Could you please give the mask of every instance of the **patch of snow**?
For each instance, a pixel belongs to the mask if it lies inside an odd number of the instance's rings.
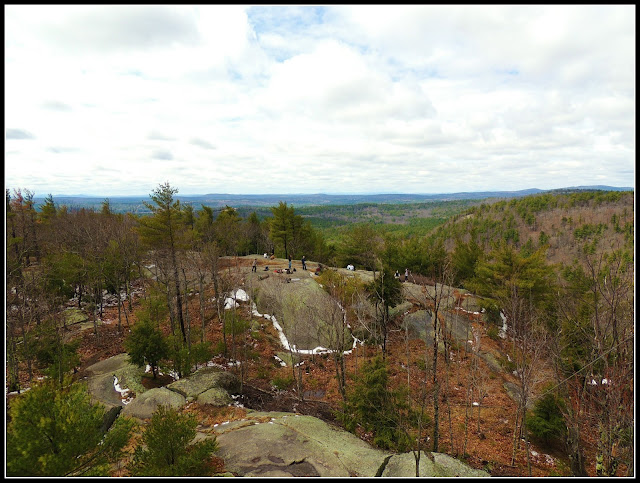
[[[458,306],[459,307],[455,307],[455,310],[459,310],[469,314],[478,315],[480,315],[481,312],[475,311],[470,311]]]
[[[243,288],[238,288],[236,291],[231,293],[230,297],[241,301],[248,301],[249,297],[245,290],[241,289]]]
[[[501,310],[500,312],[500,316],[503,322],[502,328],[499,332],[499,336],[503,339],[507,338],[506,337],[507,327],[507,319],[505,315]]]
[[[133,398],[129,396],[130,390],[126,388],[122,388],[119,384],[118,378],[114,375],[114,379],[113,383],[114,385],[114,389],[121,394],[121,398],[123,398],[123,404],[125,405],[130,403],[133,399]]]
[[[472,405],[474,406],[478,406],[481,405],[477,402],[473,402]]]

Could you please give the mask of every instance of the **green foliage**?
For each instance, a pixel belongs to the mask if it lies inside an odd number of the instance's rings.
[[[182,377],[185,377],[192,373],[196,365],[206,362],[211,358],[214,352],[209,341],[188,344],[183,342],[179,336],[167,336],[168,349],[167,360],[170,364],[172,369]]]
[[[143,242],[151,249],[163,249],[168,250],[173,254],[184,241],[184,236],[186,227],[181,205],[179,200],[174,199],[174,195],[178,192],[178,188],[172,188],[168,182],[161,185],[153,191],[150,197],[153,203],[145,202],[143,203],[151,212],[151,216],[147,216],[139,218],[138,231]]]
[[[159,406],[152,416],[151,421],[145,431],[142,440],[143,444],[137,447],[132,461],[128,468],[133,476],[162,476],[167,477],[178,476],[182,477],[207,476],[211,475],[210,462],[212,453],[217,450],[217,442],[214,437],[191,444],[196,435],[197,420],[195,416],[182,414],[175,409]]]
[[[292,388],[295,382],[295,381],[292,375],[286,376],[276,376],[272,379],[271,383],[276,389],[281,390],[287,390]]]
[[[168,357],[169,353],[169,345],[160,328],[160,323],[167,317],[168,309],[159,289],[152,287],[141,309],[136,312],[136,322],[124,342],[124,346],[132,363],[141,367],[149,364],[152,369],[153,377],[156,377],[160,361]]]
[[[493,325],[492,325],[487,328],[487,336],[493,340],[498,340],[499,338],[499,330],[497,326]]]
[[[402,282],[395,278],[390,270],[386,269],[372,281],[366,284],[365,285],[365,289],[368,294],[370,299],[376,304],[381,304],[388,313],[388,308],[398,305],[403,301]]]
[[[51,223],[57,214],[57,209],[55,203],[51,194],[48,194],[44,201],[44,203],[41,207],[41,211],[40,212],[39,217],[42,222],[46,224]]]
[[[383,240],[378,231],[372,224],[368,223],[350,225],[350,227],[338,248],[337,260],[338,266],[345,266],[352,263],[356,268],[368,270],[377,270],[380,268],[376,262],[377,257],[381,252]]]
[[[125,349],[129,355],[129,360],[136,365],[142,367],[148,364],[151,367],[154,379],[157,375],[157,371],[160,361],[168,357],[170,352],[168,343],[158,326],[157,322],[148,318],[141,318],[136,323],[131,330],[131,332],[124,342]]]
[[[491,252],[487,258],[479,263],[476,268],[476,275],[470,284],[471,288],[480,295],[503,302],[510,299],[514,293],[529,300],[534,306],[542,307],[549,303],[553,294],[552,266],[547,265],[545,255],[545,247],[541,248],[530,254],[526,253],[520,253],[510,245],[502,243],[499,247]]]
[[[52,381],[46,381],[36,385],[12,401],[9,413],[10,419],[7,429],[7,476],[83,476],[108,475],[109,463],[117,461],[132,429],[132,422],[121,417],[105,435],[102,430],[104,411],[103,406],[93,405],[85,385],[80,384],[68,385],[69,380],[62,388]]]
[[[63,342],[58,334],[58,330],[55,326],[55,321],[46,321],[36,328],[32,337],[28,338],[31,342],[30,347],[31,351],[40,365],[46,368],[44,373],[52,379],[62,382],[63,376],[80,364],[80,358],[77,352],[80,342],[76,340],[68,342]]]
[[[531,415],[526,418],[527,427],[531,434],[547,445],[554,443],[561,443],[564,439],[566,431],[566,426],[563,415],[564,401],[551,392],[544,395],[535,402]]]
[[[385,449],[407,450],[409,442],[405,432],[401,429],[401,409],[404,409],[404,398],[389,388],[389,376],[386,362],[380,357],[376,357],[373,361],[366,362],[356,379],[347,392],[347,399],[342,406],[342,411],[337,413],[337,417],[345,426],[347,430],[355,433],[356,427],[362,427],[365,431],[374,432],[374,437],[373,441],[376,446]]]
[[[61,297],[70,298],[74,295],[76,285],[83,285],[87,283],[88,275],[88,270],[86,262],[78,253],[66,252],[50,253],[45,260],[45,281],[47,290]]]
[[[607,225],[602,223],[597,224],[591,224],[587,223],[574,230],[574,237],[579,240],[586,240],[592,238],[601,236],[607,228]]]
[[[483,255],[482,247],[477,243],[473,234],[471,240],[467,243],[463,243],[461,239],[458,239],[452,254],[452,264],[454,269],[456,282],[457,282],[463,285],[468,280],[472,279],[475,274],[475,269],[476,265]]]

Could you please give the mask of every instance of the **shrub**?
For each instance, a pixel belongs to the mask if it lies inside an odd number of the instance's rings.
[[[142,444],[136,448],[133,459],[128,468],[133,476],[208,476],[211,472],[210,460],[213,452],[217,450],[218,445],[216,439],[208,439],[191,444],[196,435],[197,420],[194,415],[180,413],[176,409],[163,406],[159,406],[153,415],[151,421],[142,438]]]
[[[157,371],[160,361],[168,356],[169,352],[169,346],[161,331],[155,322],[148,318],[142,318],[136,322],[127,338],[124,342],[124,346],[128,353],[130,362],[138,366],[143,367],[147,364],[151,366],[153,377],[157,377]]]
[[[291,388],[295,382],[293,376],[289,375],[284,377],[276,376],[271,382],[273,386],[280,390],[286,390]]]
[[[65,378],[63,386],[59,386],[56,381],[48,380],[35,386],[12,401],[6,435],[6,467],[8,476],[107,476],[110,463],[116,462],[128,440],[133,424],[130,420],[120,417],[108,431],[103,427],[105,412],[102,406],[92,404],[84,384],[69,384],[69,378]]]
[[[492,325],[487,328],[487,336],[493,340],[498,340],[499,336],[499,330],[497,326],[493,325]]]
[[[342,406],[342,411],[337,413],[337,417],[345,426],[348,431],[353,432],[359,426],[374,433],[373,443],[380,448],[404,450],[408,447],[409,441],[400,424],[401,411],[405,409],[402,396],[388,388],[388,374],[386,362],[380,357],[376,357],[372,362],[366,362],[347,395],[347,399]]]
[[[527,427],[533,436],[541,440],[544,444],[549,445],[562,441],[566,432],[566,427],[562,411],[565,402],[552,393],[547,393],[535,402],[531,415],[526,418]]]

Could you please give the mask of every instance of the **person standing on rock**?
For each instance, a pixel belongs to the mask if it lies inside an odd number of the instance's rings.
[[[290,272],[291,271],[292,265],[292,259],[291,255],[288,256],[289,267],[288,267]]]
[[[252,272],[257,272],[257,259],[254,259],[252,266]]]
[[[302,266],[303,270],[307,270],[306,265],[306,258],[303,254],[301,261],[302,262]]]
[[[406,282],[408,281],[409,273],[409,271],[407,267],[405,270],[405,276],[404,281]]]

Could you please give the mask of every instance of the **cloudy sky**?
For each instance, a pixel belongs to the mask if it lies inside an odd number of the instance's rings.
[[[252,6],[13,6],[5,6],[5,186],[45,194],[146,195],[166,180],[182,194],[227,193],[435,193],[536,188],[545,189],[582,185],[635,186],[635,6]]]

